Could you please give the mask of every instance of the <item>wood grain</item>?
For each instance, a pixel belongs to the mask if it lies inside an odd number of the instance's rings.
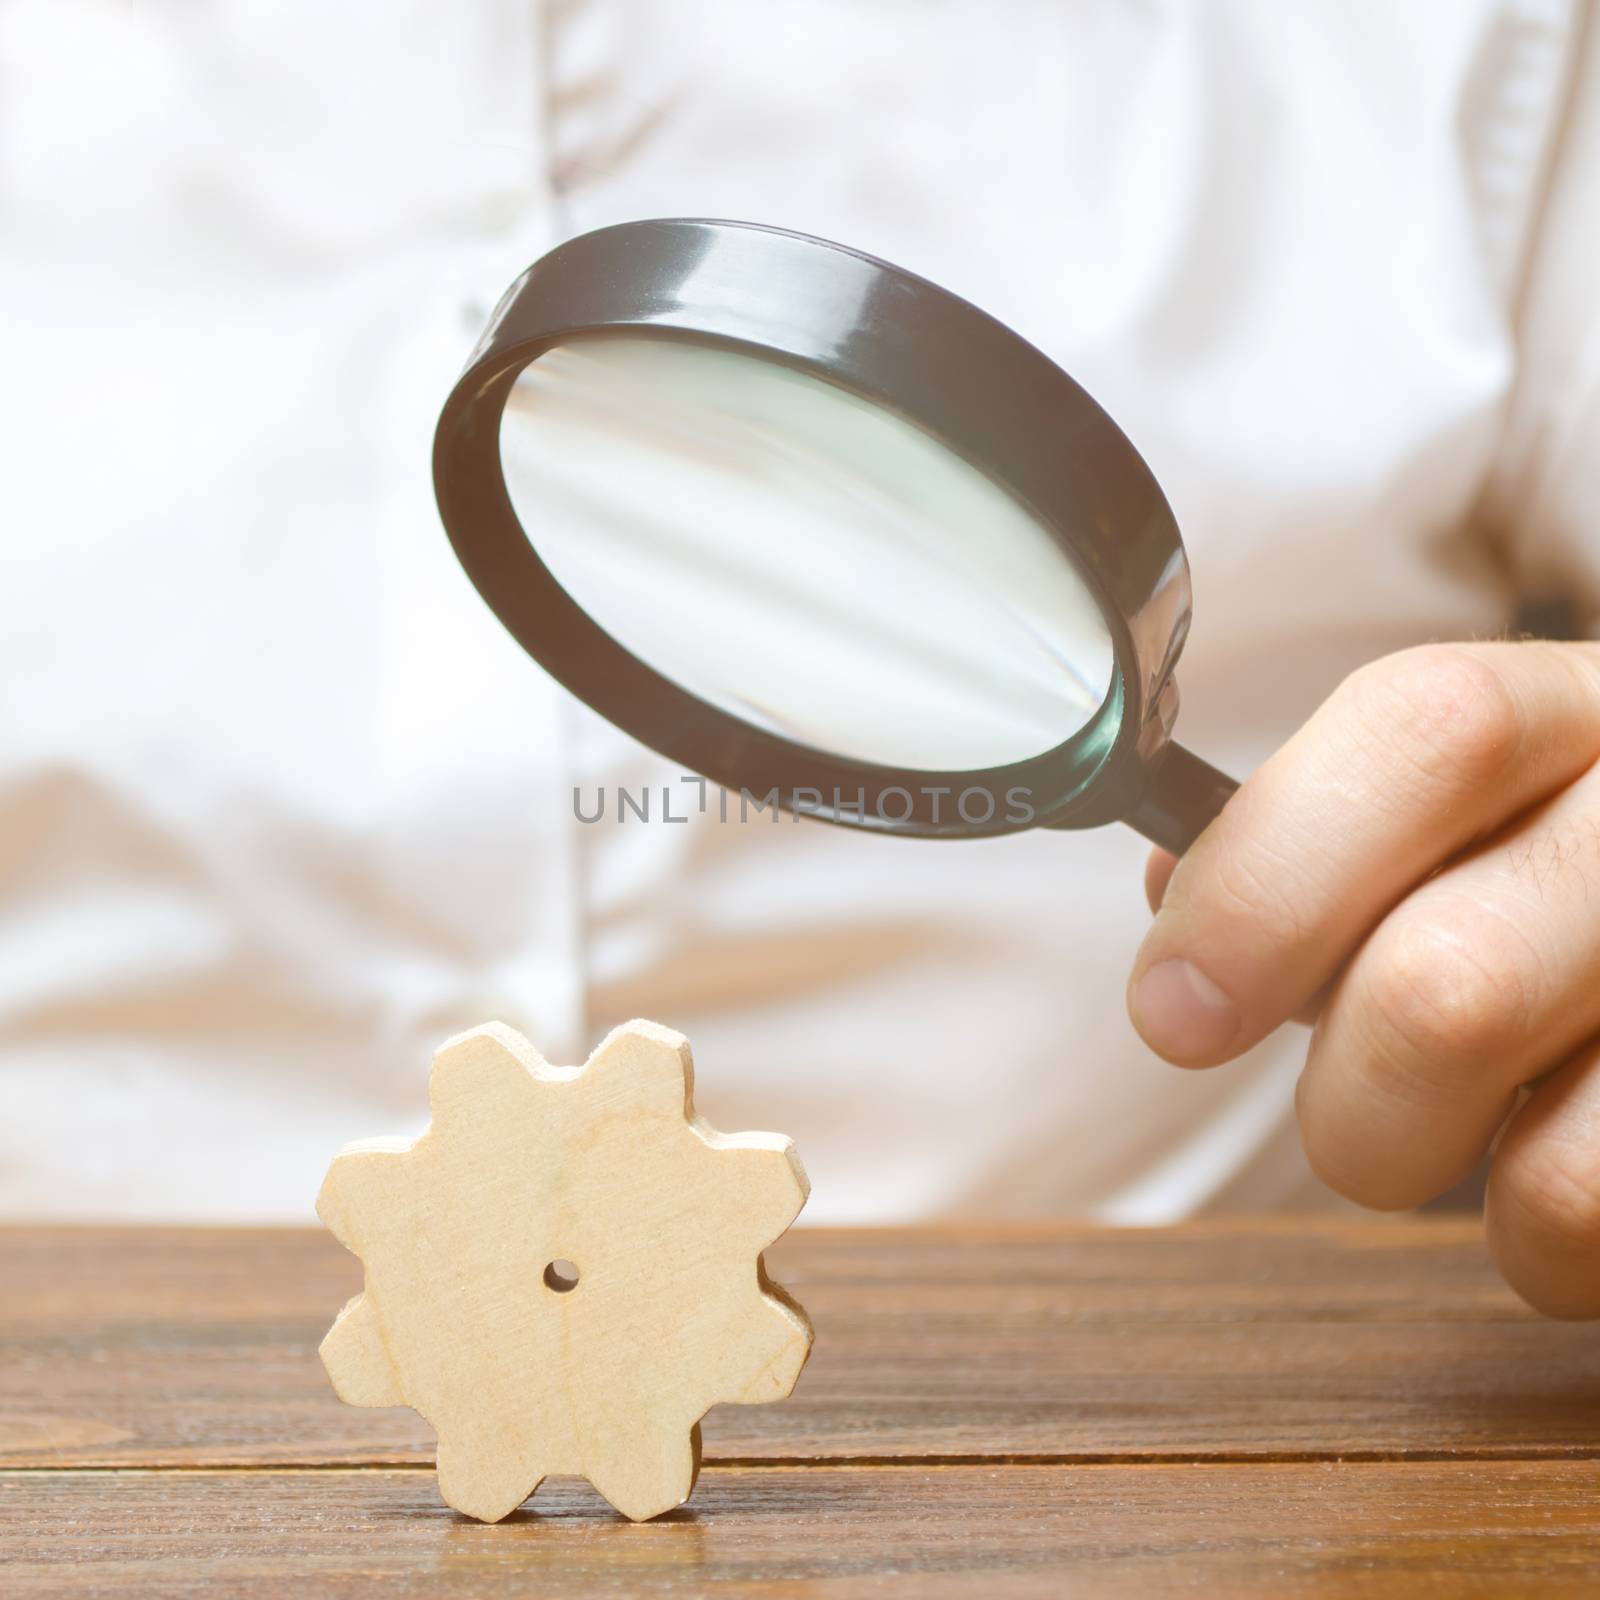
[[[409,1412],[347,1410],[329,1394],[315,1351],[330,1311],[358,1288],[358,1264],[325,1236],[303,1230],[0,1230],[0,1452],[0,1592],[33,1596],[663,1594],[981,1597],[1133,1596],[1200,1591],[1231,1597],[1595,1594],[1600,1563],[1600,1346],[1593,1329],[1536,1320],[1493,1277],[1474,1224],[1456,1220],[1215,1223],[1139,1234],[1041,1226],[792,1234],[770,1257],[804,1298],[817,1322],[817,1356],[784,1408],[720,1408],[706,1420],[707,1465],[692,1505],[649,1524],[623,1522],[581,1480],[553,1479],[528,1507],[489,1527],[444,1509],[431,1472],[431,1440]]]
[[[707,1461],[1035,1459],[1040,1461],[1600,1456],[1600,1340],[1590,1328],[1535,1319],[1492,1274],[1475,1223],[1459,1220],[1217,1222],[1142,1233],[1053,1226],[794,1232],[768,1255],[773,1271],[806,1305],[817,1328],[817,1350],[791,1401],[777,1408],[719,1407],[704,1424]],[[0,1466],[431,1463],[429,1430],[405,1410],[356,1411],[336,1403],[315,1354],[331,1313],[360,1287],[359,1265],[331,1239],[310,1230],[27,1229],[0,1231]]]
[[[1600,1482],[1591,1463],[1434,1463],[1028,1467],[708,1468],[692,1505],[649,1524],[625,1523],[580,1481],[552,1481],[530,1506],[489,1527],[442,1507],[430,1474],[414,1470],[0,1474],[0,1567],[8,1600],[84,1595],[583,1596],[630,1594],[976,1597],[1142,1596],[1202,1592],[1221,1597],[1593,1595],[1600,1564]]]

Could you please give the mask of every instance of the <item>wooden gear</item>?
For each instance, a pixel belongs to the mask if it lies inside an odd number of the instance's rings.
[[[809,1354],[813,1333],[803,1310],[766,1276],[760,1252],[783,1233],[804,1204],[809,1185],[790,1140],[777,1134],[718,1134],[693,1113],[690,1046],[679,1033],[639,1020],[614,1030],[581,1068],[552,1068],[521,1035],[495,1022],[450,1039],[435,1055],[430,1081],[431,1125],[416,1141],[379,1140],[350,1145],[333,1161],[316,1203],[320,1217],[365,1266],[365,1291],[346,1304],[320,1348],[338,1398],[361,1406],[411,1405],[437,1430],[439,1491],[451,1507],[486,1522],[505,1518],[549,1475],[582,1475],[625,1517],[644,1520],[684,1502],[700,1466],[700,1417],[717,1402],[758,1403],[786,1398]]]

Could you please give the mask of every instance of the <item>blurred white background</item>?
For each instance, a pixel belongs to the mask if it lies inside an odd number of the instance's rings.
[[[456,568],[433,508],[428,462],[435,413],[500,290],[560,237],[630,216],[722,214],[838,237],[924,273],[998,314],[1069,369],[1134,437],[1173,500],[1195,566],[1196,624],[1181,674],[1185,742],[1242,776],[1356,663],[1414,640],[1501,629],[1528,592],[1592,618],[1600,579],[1600,346],[1595,329],[1596,31],[1578,0],[1075,0],[677,0],[478,0],[311,5],[303,0],[0,0],[0,277],[4,298],[4,553],[0,571],[0,1210],[12,1216],[301,1218],[341,1142],[422,1125],[428,1055],[452,1031],[498,1016],[559,1061],[578,1061],[614,1022],[642,1013],[689,1033],[710,1120],[793,1133],[813,1175],[812,1220],[1068,1211],[1138,1222],[1216,1208],[1328,1204],[1297,1152],[1289,1098],[1304,1040],[1286,1034],[1221,1072],[1181,1076],[1146,1054],[1122,1014],[1122,981],[1144,922],[1138,839],[1121,829],[954,845],[858,838],[814,824],[579,825],[571,792],[678,776],[565,697],[505,636]]]

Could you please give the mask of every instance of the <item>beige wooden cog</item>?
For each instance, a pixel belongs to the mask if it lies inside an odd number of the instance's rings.
[[[360,1406],[411,1405],[437,1430],[439,1491],[452,1508],[488,1522],[506,1517],[549,1475],[583,1475],[625,1517],[644,1520],[684,1502],[699,1468],[701,1416],[717,1402],[758,1403],[786,1398],[809,1354],[813,1332],[803,1310],[767,1278],[759,1253],[783,1233],[805,1202],[809,1185],[789,1139],[772,1133],[718,1134],[693,1113],[690,1046],[679,1033],[639,1020],[614,1030],[581,1068],[553,1068],[517,1032],[494,1022],[449,1040],[435,1055],[430,1082],[431,1125],[416,1141],[372,1141],[348,1146],[333,1162],[316,1203],[320,1217],[365,1266],[365,1291],[346,1304],[320,1348],[339,1399]]]

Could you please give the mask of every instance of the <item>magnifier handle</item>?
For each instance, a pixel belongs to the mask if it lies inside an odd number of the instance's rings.
[[[1123,820],[1152,842],[1177,856],[1183,854],[1239,787],[1238,783],[1182,746],[1172,742],[1147,776],[1145,792],[1138,804]]]

